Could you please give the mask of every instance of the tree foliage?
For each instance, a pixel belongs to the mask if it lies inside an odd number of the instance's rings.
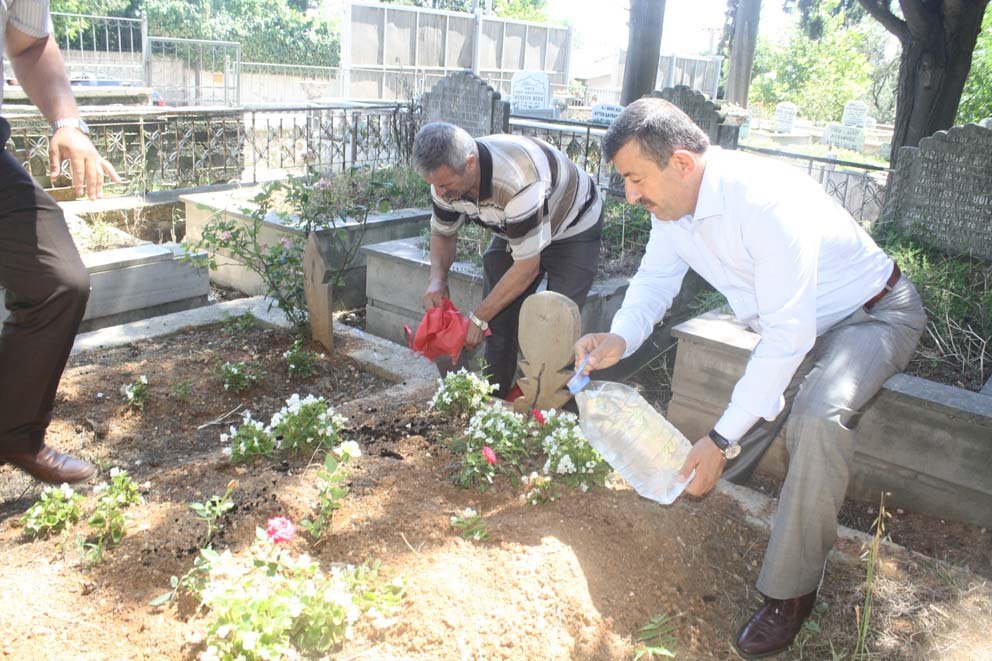
[[[958,110],[957,123],[962,124],[970,122],[977,122],[986,117],[992,116],[992,5],[986,8],[982,27],[973,56],[971,68],[968,79],[965,84]]]
[[[860,23],[845,29],[846,17],[841,14],[823,16],[820,39],[812,40],[798,29],[781,45],[760,38],[756,51],[750,98],[755,103],[770,105],[789,100],[797,105],[802,116],[819,121],[835,121],[839,119],[847,102],[856,99],[867,100],[872,78],[872,66],[868,54],[871,46],[870,33]]]

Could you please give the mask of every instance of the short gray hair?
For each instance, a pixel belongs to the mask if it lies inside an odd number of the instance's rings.
[[[656,161],[659,167],[665,167],[675,150],[686,150],[700,154],[704,153],[710,145],[707,135],[679,108],[665,99],[647,97],[629,104],[613,122],[602,140],[602,150],[607,160],[612,161],[618,152],[631,140],[635,140],[644,156]]]
[[[469,155],[478,155],[478,148],[474,140],[464,129],[446,122],[433,122],[427,124],[420,129],[415,138],[413,148],[413,167],[422,176],[430,175],[442,166],[446,166],[460,174],[464,171]]]

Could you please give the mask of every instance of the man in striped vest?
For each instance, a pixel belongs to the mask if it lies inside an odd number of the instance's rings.
[[[470,350],[482,342],[487,330],[491,331],[484,354],[500,397],[506,398],[513,386],[517,361],[517,327],[521,304],[547,275],[547,289],[570,297],[581,309],[597,271],[600,251],[602,201],[592,178],[562,153],[536,138],[499,134],[474,139],[460,127],[441,121],[425,125],[415,138],[413,157],[414,168],[432,186],[431,253],[430,283],[424,296],[425,309],[440,306],[448,294],[448,272],[455,259],[456,233],[465,222],[474,222],[490,230],[494,236],[484,256],[484,299],[469,315],[471,322],[465,346]]]

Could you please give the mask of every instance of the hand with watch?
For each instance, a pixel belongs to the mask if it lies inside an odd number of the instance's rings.
[[[467,315],[471,323],[468,326],[468,332],[465,343],[465,348],[471,350],[483,342],[485,338],[491,335],[488,322],[479,318],[474,311],[470,311]]]
[[[715,485],[721,476],[726,462],[739,456],[741,449],[738,443],[732,442],[713,430],[694,444],[679,473],[678,480],[685,482],[695,470],[695,476],[685,489],[685,493],[695,496],[702,496],[709,492]]]
[[[63,161],[69,160],[73,188],[77,196],[83,195],[84,191],[90,199],[95,199],[101,195],[105,176],[118,183],[121,179],[112,165],[99,154],[89,138],[89,128],[85,121],[78,117],[55,119],[52,125],[53,133],[49,142],[50,176],[54,183],[61,171],[61,165]]]

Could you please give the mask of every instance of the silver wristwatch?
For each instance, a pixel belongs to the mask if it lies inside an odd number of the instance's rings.
[[[77,129],[86,135],[90,135],[90,130],[86,122],[80,118],[63,118],[55,121],[52,125],[52,129],[53,133],[62,128],[69,127],[75,128]]]
[[[732,442],[713,429],[709,432],[708,436],[722,452],[727,460],[735,459],[741,452],[741,446],[736,442]]]
[[[473,311],[470,311],[468,315],[470,321],[474,324],[484,332],[486,332],[489,328],[489,323],[477,317]]]

